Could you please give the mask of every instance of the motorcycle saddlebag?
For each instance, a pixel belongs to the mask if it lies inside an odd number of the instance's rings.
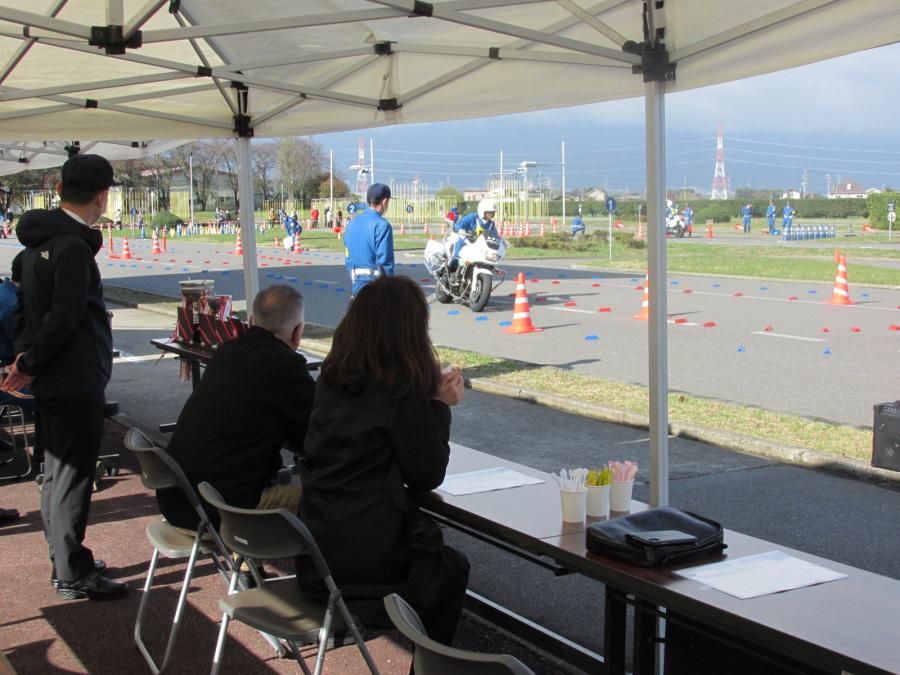
[[[586,548],[593,553],[639,566],[652,567],[685,562],[713,555],[725,549],[723,528],[719,523],[689,512],[685,512],[673,507],[659,507],[590,525],[586,533]],[[638,541],[633,537],[645,532],[654,532],[663,530],[675,530],[693,537],[693,541],[676,543]]]

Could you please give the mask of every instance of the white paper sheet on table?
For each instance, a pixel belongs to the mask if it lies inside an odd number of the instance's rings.
[[[544,483],[544,480],[526,475],[505,467],[494,468],[448,475],[438,490],[457,496],[534,484]]]
[[[676,575],[683,576],[741,599],[746,599],[828,582],[848,577],[846,575],[794,557],[778,550],[676,571]]]

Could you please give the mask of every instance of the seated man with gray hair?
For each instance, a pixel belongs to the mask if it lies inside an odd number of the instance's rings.
[[[221,493],[228,504],[244,508],[284,508],[296,513],[300,498],[300,484],[280,485],[275,483],[282,464],[281,451],[283,445],[302,453],[315,391],[315,383],[307,370],[305,358],[296,352],[304,327],[303,296],[288,285],[275,285],[260,291],[253,301],[251,328],[245,334],[218,347],[199,385],[186,402],[167,450],[180,465],[193,486],[207,480]],[[157,490],[157,498],[162,514],[174,526],[193,530],[198,526],[198,517],[178,488]],[[208,509],[211,520],[218,523],[218,512]]]

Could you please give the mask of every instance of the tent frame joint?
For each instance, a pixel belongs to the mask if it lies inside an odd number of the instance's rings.
[[[374,54],[379,55],[388,55],[392,54],[392,43],[389,41],[383,41],[374,44]]]
[[[234,130],[238,137],[242,138],[247,137],[254,137],[254,129],[252,125],[252,120],[249,115],[239,114],[234,116]]]
[[[398,98],[394,97],[392,98],[380,99],[378,103],[377,110],[382,111],[392,111],[399,110],[403,105],[399,103]]]
[[[91,26],[88,44],[92,46],[105,48],[106,54],[112,55],[122,55],[126,53],[126,49],[136,49],[142,47],[142,34],[140,30],[135,31],[126,41],[124,38],[124,27],[121,25],[108,25],[106,26]]]
[[[414,16],[418,16],[433,17],[433,4],[429,2],[425,2],[421,0],[414,0],[411,15]]]
[[[641,57],[641,63],[632,66],[633,74],[643,74],[643,83],[675,81],[677,62],[670,62],[669,53],[662,42],[652,45],[645,42],[639,44],[629,40],[621,47],[625,52],[637,54]]]

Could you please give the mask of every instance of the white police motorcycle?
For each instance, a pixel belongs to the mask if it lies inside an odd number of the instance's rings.
[[[494,285],[494,276],[500,277],[497,286],[505,279],[505,272],[496,268],[506,252],[506,244],[500,236],[493,232],[483,231],[476,236],[467,237],[465,232],[458,233],[451,230],[442,241],[432,240],[427,243],[424,253],[425,267],[436,282],[435,297],[441,303],[459,302],[467,305],[475,312],[481,312],[489,301]],[[459,238],[465,238],[466,242],[460,251],[458,265],[451,270],[450,262]],[[479,216],[485,211],[493,211],[493,204],[488,208],[481,208],[490,200],[482,200],[478,208]]]

